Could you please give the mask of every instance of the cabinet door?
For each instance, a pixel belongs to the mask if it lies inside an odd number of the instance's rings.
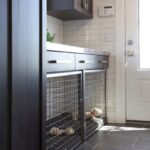
[[[10,1],[4,0],[0,0],[0,150],[10,150],[10,125],[10,116],[9,112],[10,108],[9,106],[10,99],[9,101],[8,82],[8,12],[8,2]]]
[[[13,0],[12,3],[12,150],[39,150],[40,148],[40,103],[39,74],[40,71],[39,68],[40,39],[39,34],[40,36],[40,0]]]

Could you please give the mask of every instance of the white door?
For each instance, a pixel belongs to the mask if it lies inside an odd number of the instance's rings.
[[[126,118],[128,120],[145,121],[150,121],[150,0],[126,0],[126,114]]]

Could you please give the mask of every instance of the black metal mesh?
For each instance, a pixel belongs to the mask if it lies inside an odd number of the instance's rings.
[[[80,104],[81,84],[81,78],[80,74],[76,75],[70,75],[59,77],[53,77],[47,78],[47,129],[47,150],[70,150],[74,146],[80,142],[81,142],[81,125],[80,108]],[[70,127],[74,129],[75,133],[72,135],[65,135],[67,134],[63,133],[60,135],[52,135],[51,136],[50,131],[53,127],[56,127],[63,130]]]
[[[87,112],[91,112],[92,109],[95,108],[101,109],[103,112],[102,116],[100,117],[96,117],[94,120],[94,121],[91,119],[87,119],[85,115],[86,123],[86,136],[88,137],[95,132],[95,130],[102,126],[103,124],[103,117],[104,119],[106,115],[105,108],[105,72],[94,72],[92,73],[86,73],[85,76],[85,113]]]

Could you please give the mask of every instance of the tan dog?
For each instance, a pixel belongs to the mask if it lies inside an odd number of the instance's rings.
[[[96,117],[100,117],[103,113],[104,112],[100,109],[98,108],[94,108],[91,110],[91,114]]]

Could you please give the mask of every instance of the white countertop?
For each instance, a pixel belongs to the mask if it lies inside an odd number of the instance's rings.
[[[48,42],[46,44],[47,51],[56,51],[65,52],[76,53],[91,54],[104,55],[108,56],[110,55],[109,52],[104,52],[106,51],[100,52],[101,51],[91,49],[78,47],[72,46],[61,44],[54,43]]]

